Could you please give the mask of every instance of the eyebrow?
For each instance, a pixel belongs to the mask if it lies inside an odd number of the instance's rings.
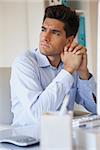
[[[61,31],[57,29],[51,29],[52,31],[57,33],[61,33]],[[47,27],[43,26],[40,28],[47,29],[45,28]]]
[[[52,31],[57,33],[61,33],[61,31],[57,29],[52,29]]]

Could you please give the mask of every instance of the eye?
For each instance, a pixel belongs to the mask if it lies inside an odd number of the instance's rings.
[[[45,26],[44,28],[43,26],[41,29],[42,32],[45,32],[46,30]]]
[[[60,36],[60,33],[58,32],[54,33],[58,36]]]
[[[62,35],[61,34],[59,31],[53,30],[52,29],[52,33],[58,36]]]

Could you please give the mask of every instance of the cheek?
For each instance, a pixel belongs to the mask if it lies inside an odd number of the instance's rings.
[[[64,48],[66,44],[66,42],[64,41],[60,41],[62,42],[58,42],[58,47],[62,52]]]

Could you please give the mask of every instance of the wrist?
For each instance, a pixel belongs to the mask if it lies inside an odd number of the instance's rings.
[[[79,72],[79,75],[80,79],[84,80],[88,80],[90,78],[90,74],[87,68],[86,70],[82,71]]]
[[[65,67],[63,68],[71,74],[73,74],[73,73],[75,70],[73,68],[69,67]]]

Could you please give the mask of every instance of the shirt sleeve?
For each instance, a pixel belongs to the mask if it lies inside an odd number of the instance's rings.
[[[83,105],[87,110],[93,113],[96,113],[96,104],[93,98],[93,93],[96,97],[96,84],[93,76],[88,80],[81,80],[78,76],[77,91],[78,91],[77,94],[76,102],[79,104]]]
[[[32,61],[32,64],[25,59],[24,60],[20,59],[17,59],[14,63],[12,67],[11,80],[10,79],[11,88],[11,92],[12,106],[12,110],[18,120],[19,115],[21,119],[21,115],[20,111],[26,113],[26,115],[30,116],[36,119],[40,117],[41,113],[47,112],[50,111],[54,111],[58,109],[61,104],[63,100],[65,95],[69,92],[74,81],[73,76],[69,73],[66,71],[62,69],[60,72],[52,81],[46,88],[47,89],[42,89],[42,88],[39,76],[39,72],[38,68],[34,62],[34,66]]]

